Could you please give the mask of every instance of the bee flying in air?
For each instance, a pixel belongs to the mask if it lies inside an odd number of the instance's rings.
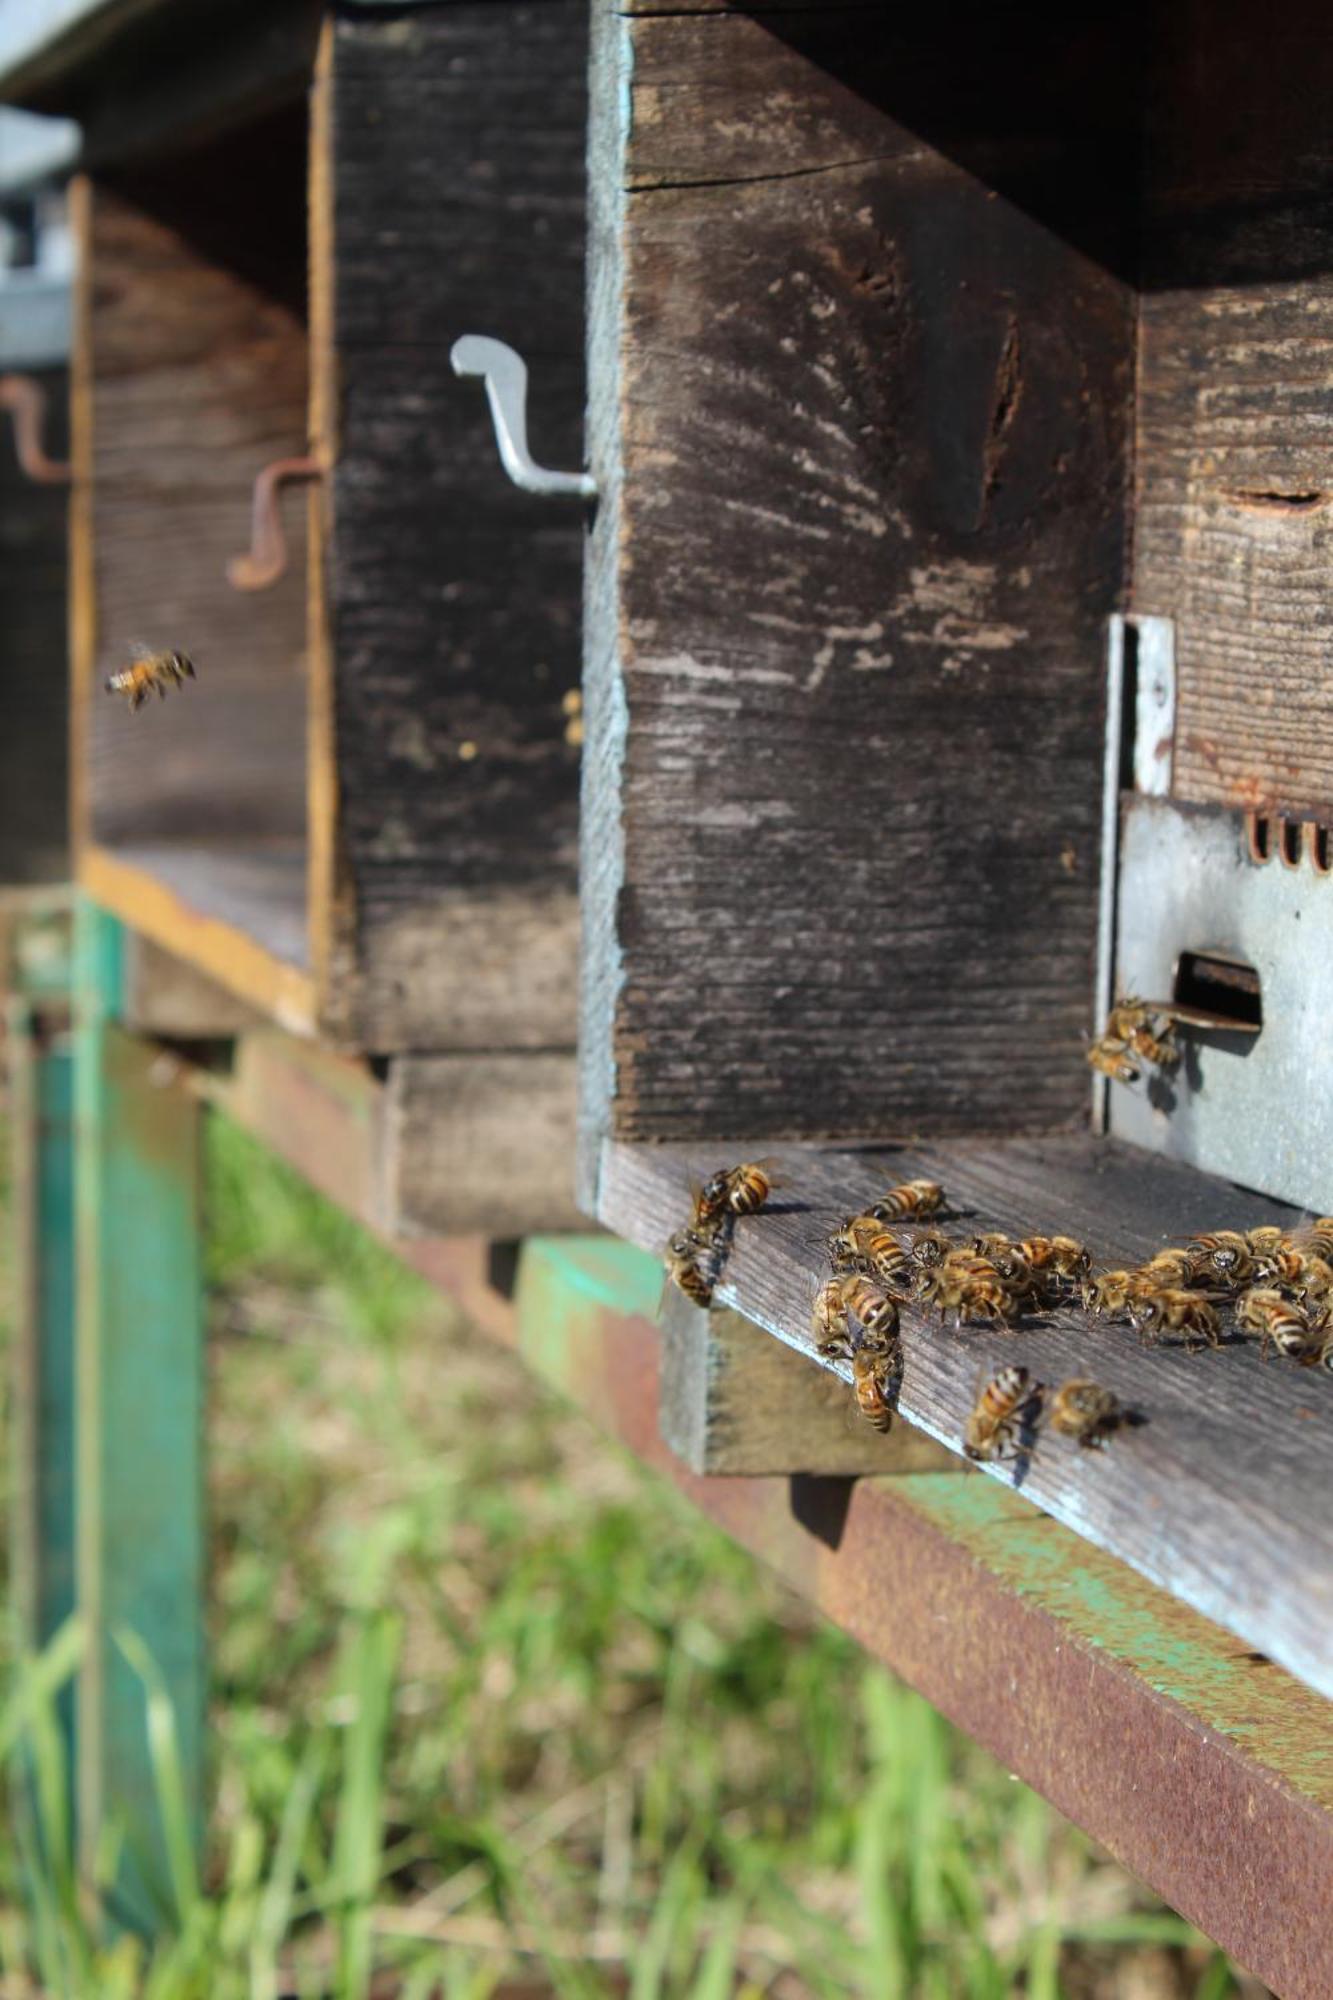
[[[979,1394],[964,1428],[964,1453],[970,1460],[987,1461],[1011,1454],[1017,1445],[1020,1432],[1020,1414],[1039,1392],[1026,1368],[1011,1365],[1001,1369]]]
[[[1072,1378],[1061,1385],[1054,1394],[1049,1419],[1055,1430],[1075,1439],[1082,1448],[1100,1448],[1125,1417],[1115,1394],[1087,1378]]]
[[[104,683],[106,692],[124,694],[131,712],[136,711],[154,689],[163,700],[169,688],[196,677],[194,666],[189,656],[179,651],[154,653],[139,647],[134,657],[126,668],[108,677]]]

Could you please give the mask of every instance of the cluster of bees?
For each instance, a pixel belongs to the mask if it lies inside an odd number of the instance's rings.
[[[1226,1230],[1199,1235],[1182,1247],[1165,1249],[1138,1269],[1105,1271],[1082,1286],[1082,1303],[1095,1315],[1126,1320],[1143,1336],[1150,1339],[1167,1330],[1182,1332],[1188,1347],[1217,1346],[1221,1341],[1223,1311],[1230,1309],[1235,1330],[1259,1335],[1262,1356],[1270,1350],[1301,1364],[1333,1370],[1333,1217],[1321,1217],[1293,1232],[1269,1224],[1246,1231]]]
[[[138,648],[134,657],[125,668],[107,678],[104,684],[106,692],[124,694],[131,712],[136,711],[154,690],[163,700],[169,688],[182,685],[186,679],[196,678],[195,666],[189,656],[182,651],[154,652],[145,648]]]
[[[1178,1064],[1181,1053],[1175,1039],[1175,1022],[1169,1009],[1128,995],[1111,1009],[1102,1035],[1087,1048],[1086,1059],[1094,1070],[1117,1082],[1132,1084],[1139,1080],[1145,1062],[1168,1072]]]
[[[1010,1327],[1026,1307],[1040,1309],[1067,1301],[1092,1266],[1088,1251],[1066,1236],[1033,1237],[1017,1243],[994,1232],[956,1243],[933,1221],[945,1208],[944,1189],[934,1181],[915,1180],[897,1185],[829,1237],[828,1252],[834,1275],[821,1285],[812,1308],[811,1327],[818,1351],[825,1357],[850,1359],[857,1405],[877,1429],[888,1429],[902,1367],[898,1306],[909,1299],[939,1307],[942,1320],[977,1320]],[[1009,1364],[981,1386],[964,1428],[964,1451],[978,1461],[1015,1451],[1038,1412],[1042,1390],[1025,1368]],[[1100,1446],[1125,1417],[1113,1393],[1087,1378],[1072,1378],[1055,1390],[1050,1409],[1051,1426],[1088,1447]]]
[[[665,1259],[667,1276],[694,1304],[707,1308],[730,1253],[737,1218],[754,1214],[763,1207],[776,1183],[765,1160],[719,1171],[693,1192],[691,1222],[669,1239]]]
[[[939,1308],[941,1322],[978,1322],[1011,1331],[1024,1314],[1079,1305],[1094,1318],[1125,1321],[1148,1343],[1178,1333],[1189,1351],[1220,1346],[1225,1311],[1237,1332],[1258,1334],[1263,1358],[1270,1350],[1299,1364],[1333,1369],[1333,1216],[1289,1232],[1273,1225],[1200,1234],[1183,1246],[1167,1248],[1136,1268],[1095,1272],[1088,1248],[1069,1235],[1034,1236],[1016,1241],[997,1231],[955,1240],[938,1225],[946,1213],[944,1189],[935,1181],[917,1179],[898,1184],[834,1231],[826,1244],[833,1275],[819,1285],[811,1310],[811,1332],[822,1357],[850,1361],[856,1406],[877,1430],[889,1430],[901,1380],[900,1307],[910,1301]],[[1011,1456],[1030,1441],[1040,1420],[1085,1448],[1101,1448],[1130,1416],[1111,1391],[1085,1376],[1070,1378],[1050,1392],[1023,1367],[1009,1364],[980,1385],[964,1429],[964,1451],[975,1461]],[[719,1171],[695,1192],[690,1223],[667,1245],[667,1275],[698,1305],[707,1306],[730,1250],[737,1218],[759,1212],[776,1183],[765,1161]]]

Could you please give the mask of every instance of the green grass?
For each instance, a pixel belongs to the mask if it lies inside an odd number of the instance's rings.
[[[233,1129],[214,1121],[210,1136],[214,1756],[209,1849],[198,1877],[185,1830],[172,1726],[150,1661],[121,1635],[148,1698],[159,1800],[171,1860],[171,1926],[154,1947],[111,1931],[72,1866],[56,1693],[77,1662],[77,1628],[41,1663],[15,1663],[0,1716],[12,1837],[0,1859],[0,1995],[56,1994],[74,2000],[277,2000],[282,1996],[601,2000],[805,2000],[1214,2000],[1259,1990],[911,1692],[892,1680],[474,1331],[355,1227]]]

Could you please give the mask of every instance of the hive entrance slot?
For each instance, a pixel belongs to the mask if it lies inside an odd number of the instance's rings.
[[[1262,1027],[1262,1001],[1260,979],[1255,967],[1237,955],[1214,949],[1182,951],[1177,963],[1173,997],[1178,1006],[1212,1016],[1220,1026],[1222,1022],[1248,1032],[1258,1032]]]

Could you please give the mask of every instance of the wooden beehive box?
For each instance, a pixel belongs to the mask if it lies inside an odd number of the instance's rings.
[[[569,0],[329,10],[296,5],[200,10],[160,5],[29,93],[84,120],[87,174],[76,196],[82,260],[75,357],[74,777],[79,879],[99,901],[287,1026],[370,1051],[572,1049],[574,1037],[577,718],[581,513],[522,496],[502,477],[483,397],[449,371],[449,346],[461,332],[489,331],[522,346],[533,368],[533,441],[553,460],[582,460],[584,45],[582,8]],[[248,546],[254,478],[271,461],[310,456],[324,476],[280,501],[291,560],[272,588],[238,592],[227,567]],[[139,641],[192,654],[198,682],[133,717],[102,688]]]
[[[282,1027],[382,1059],[390,1103],[392,1225],[513,1229],[570,1220],[576,999],[579,610],[584,509],[523,495],[503,476],[484,395],[451,373],[449,350],[461,333],[482,332],[513,342],[530,362],[532,444],[549,463],[582,463],[586,12],[581,0],[451,0],[390,10],[305,4],[188,7],[166,1],[56,45],[9,82],[12,93],[82,120],[85,170],[73,193],[80,254],[73,364],[72,791],[78,881],[103,907]],[[289,562],[270,588],[237,590],[228,569],[247,550],[256,475],[286,459],[311,460],[321,476],[279,494]],[[103,684],[143,646],[187,651],[198,679],[133,715]]]
[[[1333,495],[1327,380],[1333,297],[1332,43],[1315,8],[1083,9],[1057,26],[1013,10],[595,2],[590,163],[590,445],[599,492],[587,590],[582,1163],[587,1210],[650,1250],[688,1219],[692,1178],[774,1149],[785,1185],[767,1212],[743,1223],[715,1295],[806,1353],[828,1231],[896,1177],[942,1178],[961,1229],[1068,1230],[1113,1265],[1203,1229],[1282,1219],[1264,1196],[1333,1209],[1328,1147],[1327,950],[1333,939],[1329,532]],[[1061,1311],[1015,1334],[946,1337],[905,1306],[902,1411],[958,1450],[979,1369],[1015,1359],[1048,1384],[1091,1368],[1146,1419],[1102,1456],[1048,1446],[1025,1474],[1031,1496],[1321,1685],[1327,1685],[1332,1557],[1327,1397],[1238,1338],[1205,1363]],[[1199,963],[1265,994],[1261,1032],[1221,1005],[1174,1075],[1119,1094],[1110,1137],[1091,1123],[1086,1043],[1117,980],[1152,977],[1147,997],[1178,1002]]]

